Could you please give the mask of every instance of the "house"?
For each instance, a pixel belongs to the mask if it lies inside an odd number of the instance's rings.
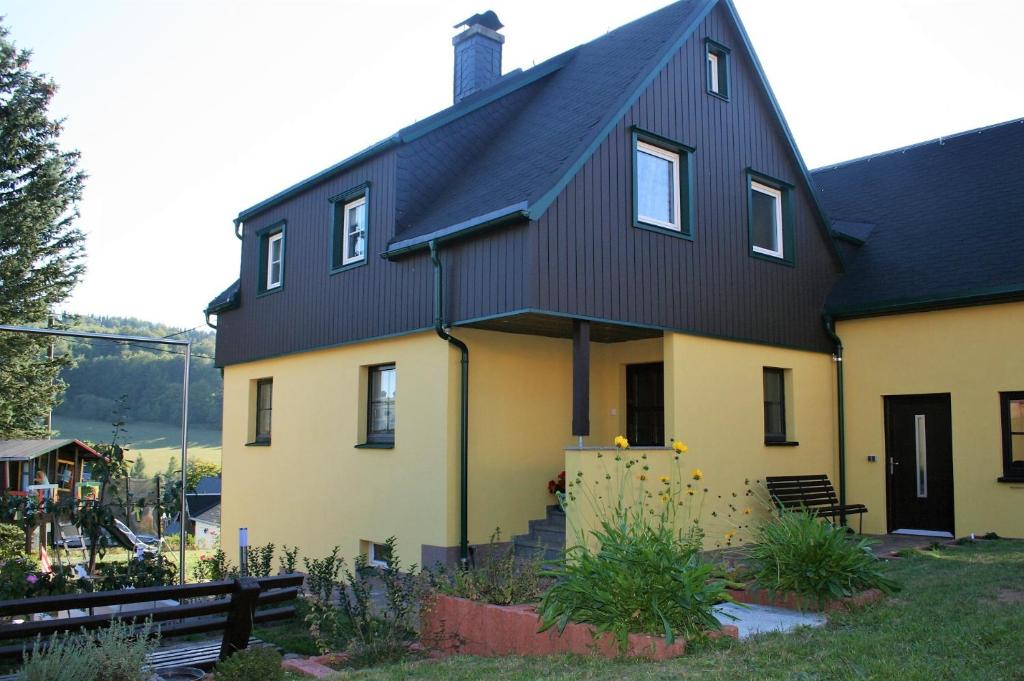
[[[220,547],[221,499],[221,478],[217,476],[203,476],[198,482],[194,492],[186,494],[186,508],[188,520],[187,532],[194,537],[196,548],[205,549]],[[165,530],[166,534],[180,534],[180,520],[176,517]]]
[[[906,246],[884,212],[858,210],[875,198],[836,188],[857,164],[809,174],[730,0],[683,0],[530,68],[501,73],[502,25],[493,11],[469,17],[454,38],[454,105],[241,212],[234,223],[241,242],[240,279],[212,301],[205,312],[217,318],[217,362],[224,370],[223,454],[225,551],[237,528],[248,526],[252,543],[297,544],[305,555],[366,552],[372,560],[391,535],[405,559],[423,564],[464,559],[499,528],[505,538],[525,532],[552,501],[545,484],[572,461],[608,450],[615,435],[626,434],[635,452],[663,458],[673,437],[689,444],[687,459],[721,495],[767,475],[827,473],[846,497],[870,504],[865,530],[933,530],[915,518],[907,528],[888,525],[886,455],[877,422],[890,394],[953,392],[954,386],[886,367],[896,326],[918,324],[915,310],[852,307],[877,298],[875,251]],[[1024,536],[1024,521],[1005,506],[971,509],[964,502],[948,532],[996,531]],[[993,360],[984,347],[985,387],[991,397],[1024,386],[1020,357]],[[957,455],[986,461],[957,481],[957,495],[987,495],[995,485],[997,452],[973,450]],[[1008,342],[1021,335],[1019,307],[992,301],[984,307]],[[1007,272],[1006,298],[1020,297],[1024,282],[1019,268]],[[899,295],[913,295],[917,258]],[[956,320],[975,311],[927,311]],[[909,353],[922,362],[933,338]],[[1006,482],[1007,505],[1024,495]]]

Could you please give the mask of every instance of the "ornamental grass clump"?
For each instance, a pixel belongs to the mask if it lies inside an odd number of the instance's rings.
[[[883,563],[871,551],[872,542],[866,539],[851,539],[845,527],[835,525],[805,510],[785,510],[754,528],[754,544],[749,550],[749,557],[758,587],[772,593],[794,592],[823,606],[827,601],[846,597],[874,588],[889,594],[899,589],[899,585],[883,573]]]
[[[729,600],[723,580],[714,578],[711,565],[702,559],[704,532],[700,524],[706,488],[694,484],[705,477],[698,468],[685,475],[680,457],[688,450],[681,442],[673,443],[671,474],[655,477],[645,454],[632,458],[628,453],[628,442],[620,436],[614,441],[618,450],[606,466],[601,481],[584,481],[580,473],[569,483],[561,501],[567,509],[576,504],[585,503],[597,518],[598,527],[577,530],[576,545],[567,550],[562,560],[554,562],[544,575],[554,579],[554,586],[544,595],[539,608],[542,632],[554,626],[561,632],[570,621],[593,625],[596,634],[612,633],[622,653],[626,652],[630,633],[661,635],[670,646],[678,636],[696,640],[721,627],[712,610],[717,603]]]

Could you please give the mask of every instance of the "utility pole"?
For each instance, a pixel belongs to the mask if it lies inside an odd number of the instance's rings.
[[[47,356],[48,362],[51,366],[54,359],[54,341],[53,336],[48,336],[49,340],[47,348]],[[45,423],[46,423],[47,434],[48,438],[53,436],[52,419],[52,405],[48,410]],[[54,318],[52,314],[49,314],[47,322],[47,328],[54,328]]]

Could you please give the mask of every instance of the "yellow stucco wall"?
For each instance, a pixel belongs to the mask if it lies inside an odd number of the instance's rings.
[[[1024,537],[1024,485],[1011,485],[995,481],[1002,473],[1002,448],[998,392],[1024,389],[1024,355],[1021,351],[1021,340],[1024,336],[1024,302],[842,321],[837,330],[844,343],[845,363],[849,500],[867,504],[872,511],[865,518],[865,531],[886,532],[884,396],[947,393],[951,396],[954,477],[955,532],[958,536],[993,531],[1005,536]],[[866,461],[871,454],[878,456],[876,464]]]
[[[658,507],[657,493],[664,488],[659,479],[663,474],[682,484],[691,483],[698,489],[698,500],[706,487],[701,522],[706,532],[705,547],[713,548],[726,544],[726,532],[737,532],[733,544],[750,537],[742,528],[768,512],[755,498],[745,497],[746,491],[760,489],[756,481],[770,475],[826,473],[835,480],[836,443],[834,382],[834,365],[829,355],[768,346],[670,333],[664,336],[661,353],[665,363],[666,434],[687,444],[690,450],[679,458],[678,467],[671,449],[633,449],[620,454],[639,461],[629,474],[627,497],[636,494],[641,486],[655,494],[654,507]],[[764,445],[763,397],[763,367],[786,368],[788,438],[800,444],[788,448]],[[571,479],[582,470],[584,483],[605,491],[605,475],[617,476],[616,451],[609,446],[598,458],[598,451],[566,449],[566,472]],[[571,535],[575,529],[596,526],[598,516],[590,502],[582,499],[567,509]],[[704,477],[698,482],[690,478],[693,469],[699,469]],[[750,517],[742,514],[746,507],[753,509]],[[642,474],[647,478],[642,482],[636,478]]]
[[[305,556],[323,556],[337,544],[349,560],[359,552],[361,540],[381,541],[394,534],[405,561],[420,561],[420,544],[443,545],[447,539],[443,520],[452,491],[445,473],[449,447],[446,414],[449,385],[447,362],[449,350],[432,332],[419,334],[297,354],[227,367],[224,373],[223,476],[223,546],[231,560],[237,560],[237,527],[249,526],[250,544],[298,545]],[[365,366],[394,362],[397,369],[395,449],[357,449],[365,415],[365,380],[359,377]],[[251,410],[249,406],[250,382],[263,377],[274,378],[271,446],[246,446]]]

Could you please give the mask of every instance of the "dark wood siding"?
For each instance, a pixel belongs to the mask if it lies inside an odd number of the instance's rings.
[[[721,5],[713,10],[678,54],[664,68],[537,224],[538,308],[568,314],[646,324],[697,333],[826,351],[830,348],[819,317],[826,296],[839,271],[794,158],[727,11]],[[693,160],[696,223],[692,242],[632,227],[631,126],[636,126],[695,148]],[[748,256],[746,171],[748,167],[794,185],[792,201],[795,230],[795,268]],[[727,102],[705,93],[705,36],[731,48],[731,99]]]

